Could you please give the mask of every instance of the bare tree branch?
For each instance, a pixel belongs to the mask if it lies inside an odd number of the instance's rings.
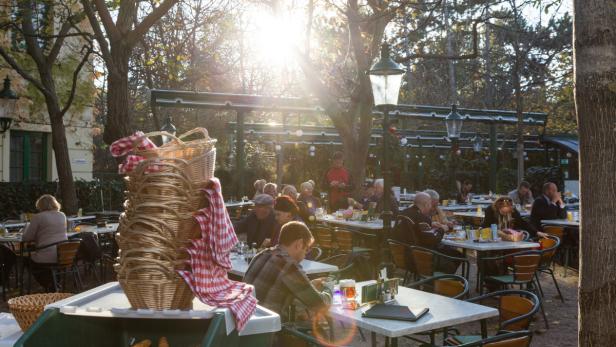
[[[142,20],[140,24],[127,34],[127,41],[130,46],[134,46],[138,42],[139,38],[143,36],[151,27],[154,24],[163,16],[179,1],[177,0],[166,0],[156,8]]]
[[[73,72],[71,89],[70,92],[69,97],[66,102],[64,107],[61,109],[60,114],[63,117],[68,110],[72,104],[76,92],[77,86],[79,79],[79,75],[83,67],[88,60],[93,50],[92,46],[88,45],[86,47],[85,45],[81,51],[82,53],[85,48],[86,51],[81,60]]]
[[[35,78],[23,69],[4,48],[0,44],[0,54],[3,58],[11,67],[14,70],[23,78],[34,85],[38,89],[45,95],[50,95],[49,91],[42,85],[40,81]]]
[[[93,0],[96,6],[96,10],[98,13],[105,29],[106,33],[109,35],[110,39],[116,41],[120,39],[122,34],[120,33],[115,24],[112,17],[107,8],[107,6],[104,0]],[[82,0],[82,2],[86,2],[89,0]]]
[[[109,46],[100,26],[99,22],[95,14],[94,10],[91,6],[88,0],[82,0],[81,2],[85,13],[89,21],[99,45],[102,59],[103,59],[108,67],[111,66],[110,59],[111,54],[110,53]]]
[[[58,36],[55,41],[51,49],[49,54],[47,55],[46,62],[50,65],[54,63],[60,51],[60,50],[64,43],[66,36],[73,25],[69,19],[68,21],[64,22],[59,31]]]

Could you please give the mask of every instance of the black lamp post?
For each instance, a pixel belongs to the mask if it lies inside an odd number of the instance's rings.
[[[164,131],[170,133],[170,134],[175,136],[177,131],[176,127],[173,123],[172,117],[171,116],[167,116],[165,120],[165,122],[161,128],[161,131]],[[167,136],[162,135],[162,138],[163,144],[169,142],[171,139]]]
[[[382,170],[384,183],[383,204],[383,231],[385,241],[390,235],[392,216],[390,196],[391,190],[390,173],[388,155],[389,112],[392,106],[397,105],[399,93],[403,76],[405,71],[401,66],[390,58],[389,45],[383,44],[381,50],[381,55],[379,60],[374,63],[368,73],[370,79],[374,101],[374,105],[383,112],[383,120],[382,124],[383,132],[383,147]],[[388,246],[385,242],[383,248],[385,255],[387,255]]]
[[[452,141],[451,154],[451,170],[450,170],[452,177],[451,176],[452,186],[451,197],[456,198],[458,190],[456,181],[457,161],[457,152],[459,148],[459,144],[458,143],[460,136],[463,123],[463,117],[458,113],[456,104],[453,104],[451,111],[447,116],[445,120],[447,130],[448,138]]]
[[[9,130],[13,120],[13,116],[15,112],[18,97],[15,92],[11,88],[11,81],[7,74],[4,80],[4,86],[0,93],[0,133],[4,133]]]

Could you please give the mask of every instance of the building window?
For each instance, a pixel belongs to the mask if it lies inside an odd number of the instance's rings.
[[[48,150],[46,133],[17,131],[12,130],[10,133],[10,182],[33,181],[46,181],[47,165],[47,156]]]

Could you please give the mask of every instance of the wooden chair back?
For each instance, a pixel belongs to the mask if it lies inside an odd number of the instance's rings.
[[[334,248],[333,235],[331,229],[325,227],[315,226],[310,229],[312,229],[312,233],[315,238],[317,244],[319,248],[329,251]]]
[[[521,336],[521,337],[506,339],[508,340],[497,341],[483,344],[482,346],[487,347],[527,347],[529,346],[531,341],[531,337],[529,336]]]
[[[562,240],[564,235],[564,227],[560,226],[544,226],[543,229],[544,232],[548,234],[556,236]]]
[[[396,268],[404,270],[411,270],[407,268],[405,253],[406,247],[402,245],[390,242],[389,243],[389,247],[392,259],[393,262],[396,267]]]
[[[515,295],[504,295],[499,298],[499,321],[502,322],[512,319],[531,312],[534,307],[534,303],[527,298]],[[500,328],[510,331],[518,331],[527,330],[531,321],[531,317],[515,322]]]
[[[455,297],[465,291],[464,283],[453,279],[442,279],[434,281],[434,293],[440,295],[450,297]]]
[[[434,271],[434,259],[433,254],[427,251],[416,249],[411,249],[411,258],[417,275],[422,276],[432,276]]]
[[[531,282],[534,277],[538,267],[541,260],[541,256],[539,252],[532,254],[525,254],[513,256],[513,273],[514,281],[520,283],[524,283]]]
[[[552,263],[552,259],[556,253],[557,249],[556,244],[557,246],[558,240],[551,238],[542,238],[538,241],[541,245],[543,250],[541,259],[540,266],[547,266]]]
[[[68,242],[57,244],[57,265],[65,267],[73,265],[81,242],[79,241],[72,241]]]
[[[337,247],[337,251],[344,253],[351,253],[353,250],[353,234],[351,231],[340,229],[335,230],[335,240]]]

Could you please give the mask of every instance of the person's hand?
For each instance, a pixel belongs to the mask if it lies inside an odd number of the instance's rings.
[[[319,277],[321,278],[318,278],[311,280],[311,283],[316,289],[320,291],[323,290],[325,279],[324,277]]]
[[[538,236],[542,238],[547,238],[548,236],[548,234],[543,232],[537,232],[537,236]]]
[[[554,203],[558,203],[562,205],[563,203],[562,196],[560,192],[556,192],[554,196],[553,201]]]
[[[270,238],[266,238],[261,245],[261,248],[266,248],[270,246],[271,244],[271,240]]]

